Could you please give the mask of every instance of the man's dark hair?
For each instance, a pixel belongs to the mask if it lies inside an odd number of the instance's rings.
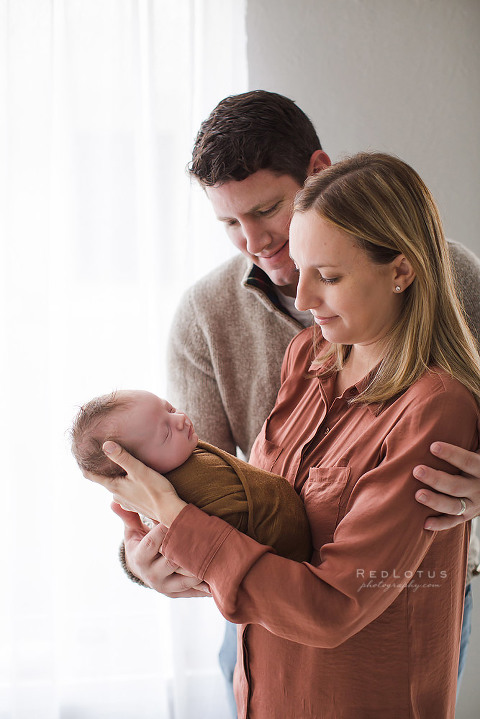
[[[266,169],[275,173],[290,175],[302,186],[306,178],[309,162],[313,153],[322,147],[312,123],[302,110],[291,100],[279,94],[261,90],[257,90],[224,98],[202,124],[196,139],[188,172],[205,186],[220,185],[230,180],[241,181],[259,170]]]

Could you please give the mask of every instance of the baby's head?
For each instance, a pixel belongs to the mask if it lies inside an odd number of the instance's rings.
[[[124,475],[125,471],[107,457],[102,450],[103,443],[107,440],[116,441],[143,463],[163,474],[183,464],[195,449],[198,439],[191,422],[185,414],[177,411],[166,401],[149,392],[137,390],[125,390],[116,392],[93,399],[81,408],[74,421],[71,431],[72,451],[82,472],[89,472],[110,477]]]

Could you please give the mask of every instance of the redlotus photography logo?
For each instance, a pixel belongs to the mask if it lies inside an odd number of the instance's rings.
[[[379,589],[386,592],[390,589],[401,589],[408,588],[414,591],[421,589],[433,589],[441,587],[448,575],[447,571],[443,570],[420,570],[412,571],[408,570],[401,572],[395,569],[391,570],[368,570],[357,567],[356,576],[359,581],[359,585],[357,592],[367,589]]]

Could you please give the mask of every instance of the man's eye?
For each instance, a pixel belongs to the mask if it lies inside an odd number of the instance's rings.
[[[272,206],[264,210],[258,210],[258,214],[260,217],[267,216],[272,213],[279,207],[280,203],[279,201]]]

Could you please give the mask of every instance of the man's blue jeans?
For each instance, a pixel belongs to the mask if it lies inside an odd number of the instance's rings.
[[[237,648],[237,626],[227,621],[226,624],[223,642],[219,654],[219,663],[226,682],[226,688],[229,704],[233,718],[236,719],[237,715],[236,706],[233,689],[233,676],[236,662]]]
[[[473,598],[472,586],[469,584],[466,589],[465,596],[463,620],[461,638],[459,664],[457,686],[457,699],[458,696],[461,680],[465,666],[468,645],[470,640],[472,616]]]

